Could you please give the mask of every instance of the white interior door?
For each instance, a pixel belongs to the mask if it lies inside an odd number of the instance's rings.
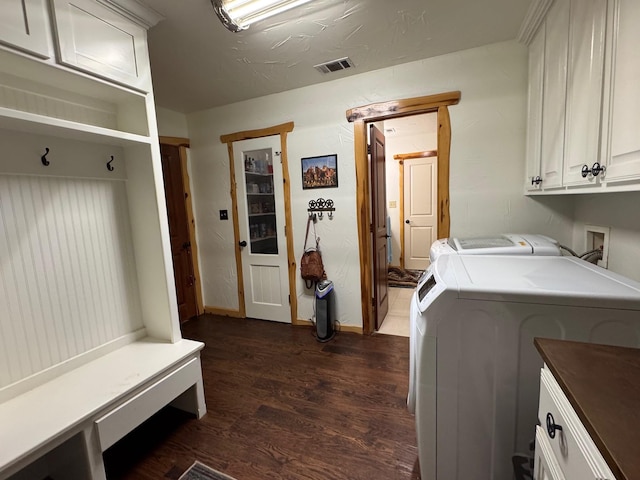
[[[408,269],[425,270],[429,265],[429,252],[431,244],[437,239],[437,157],[404,160],[404,216],[405,220],[404,231],[404,267]]]
[[[238,210],[245,306],[247,317],[284,322],[291,322],[289,298],[288,267],[285,234],[283,178],[280,151],[280,135],[234,143],[237,190]]]

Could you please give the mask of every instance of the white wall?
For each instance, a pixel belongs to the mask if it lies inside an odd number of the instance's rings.
[[[372,103],[458,90],[462,92],[461,104],[450,108],[452,127],[451,174],[451,233],[455,235],[515,231],[544,233],[565,242],[571,240],[573,199],[530,199],[523,196],[525,138],[527,53],[525,47],[513,41],[496,44],[380,70],[187,115],[192,151],[192,178],[205,305],[237,310],[236,272],[232,221],[218,220],[218,209],[231,209],[227,146],[219,142],[220,135],[293,121],[296,126],[288,138],[296,259],[301,256],[307,201],[317,197],[319,191],[301,189],[300,157],[338,153],[339,188],[323,189],[320,195],[334,199],[336,210],[333,220],[323,219],[318,226],[328,276],[336,283],[337,319],[344,325],[361,326],[360,275],[356,216],[353,126],[346,121],[345,112],[350,108]],[[312,314],[312,295],[305,292],[298,278],[299,318],[310,318]]]
[[[578,253],[586,252],[586,244],[585,225],[590,224],[599,226],[610,227],[610,235],[608,265],[608,269],[640,282],[640,211],[637,206],[640,205],[640,192],[626,192],[624,193],[611,193],[587,195],[581,195],[576,198],[575,219],[573,240],[574,248]]]
[[[186,115],[174,111],[159,107],[156,107],[156,115],[158,126],[159,136],[180,137],[185,138],[189,138]]]

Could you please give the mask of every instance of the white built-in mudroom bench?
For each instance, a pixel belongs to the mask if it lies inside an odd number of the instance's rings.
[[[146,37],[146,30],[162,18],[134,0],[3,0],[0,30],[0,479],[106,479],[101,453],[169,403],[201,417],[206,413],[200,359],[203,343],[181,339]]]

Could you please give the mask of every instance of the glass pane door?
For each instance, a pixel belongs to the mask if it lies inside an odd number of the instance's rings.
[[[273,173],[272,152],[271,148],[244,152],[244,165],[246,192],[247,210],[250,240],[250,253],[257,254],[277,255],[278,251]]]

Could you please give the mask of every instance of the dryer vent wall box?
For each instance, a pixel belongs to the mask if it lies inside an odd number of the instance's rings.
[[[610,228],[606,227],[591,225],[585,225],[585,251],[590,251],[598,249],[602,250],[602,259],[597,261],[597,265],[604,268],[608,267],[609,244],[610,236]]]

